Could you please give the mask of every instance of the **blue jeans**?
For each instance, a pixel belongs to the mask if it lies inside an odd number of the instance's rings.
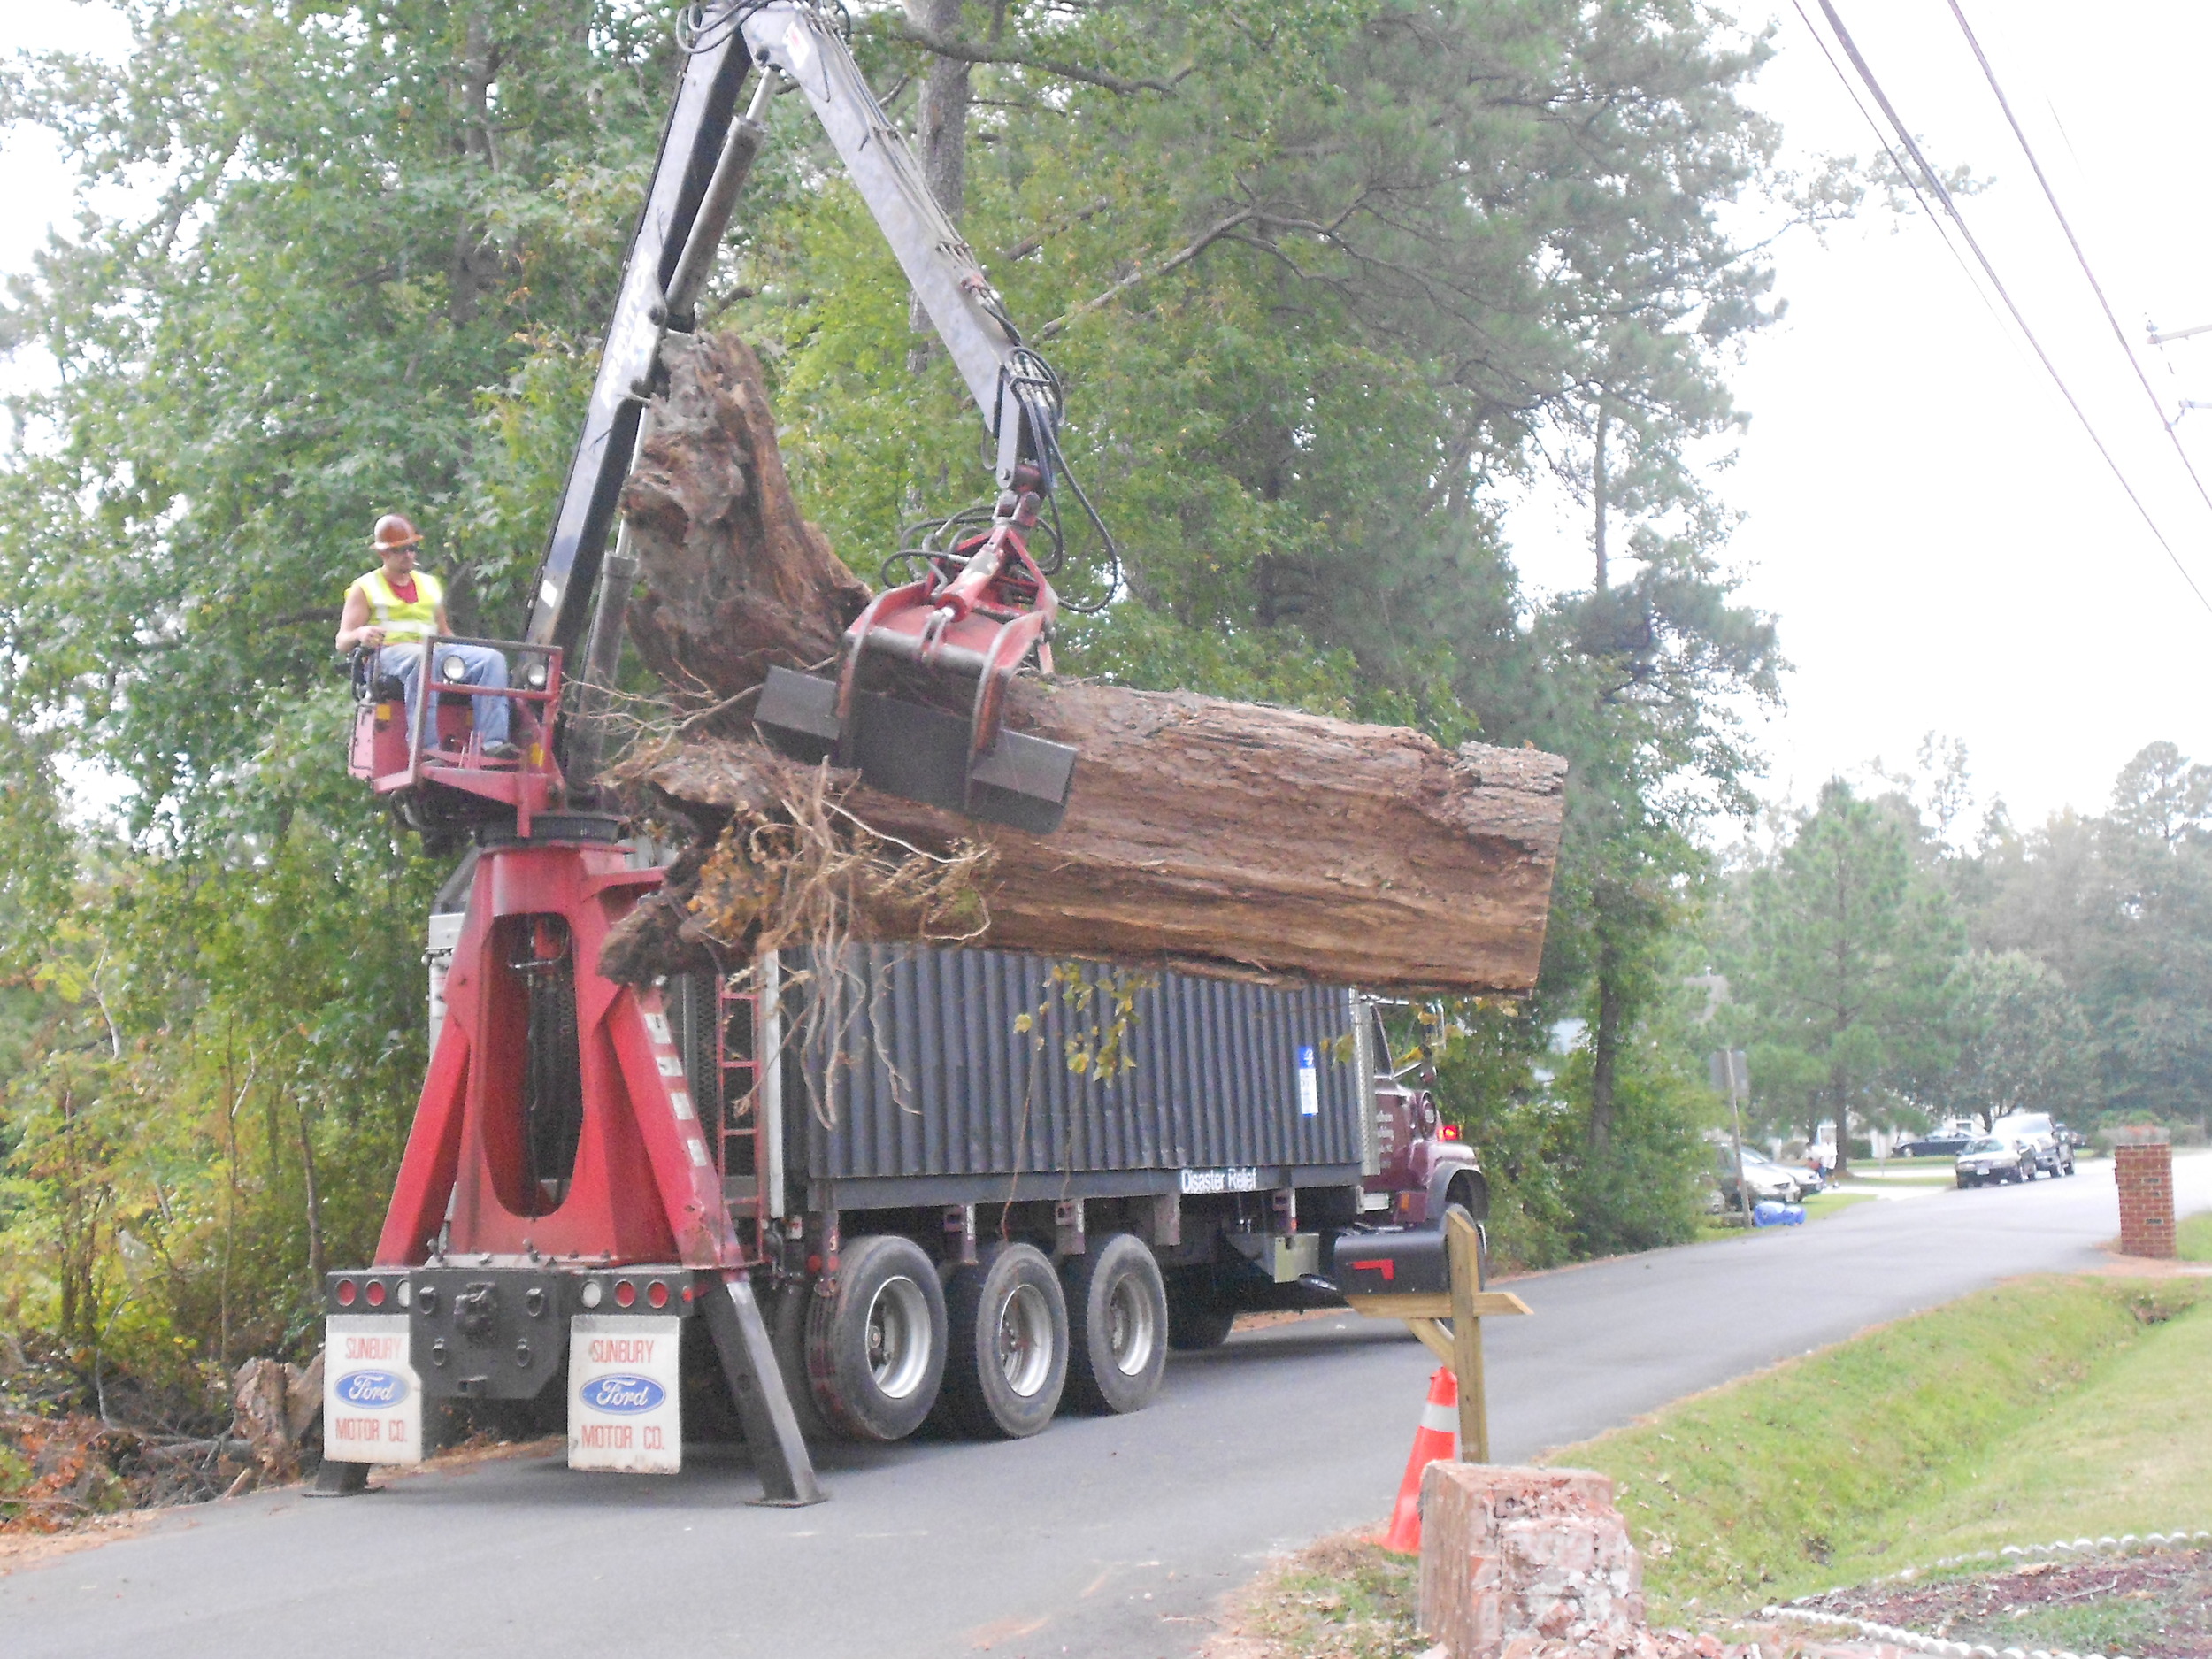
[[[434,676],[444,680],[446,663],[457,659],[463,670],[459,683],[503,688],[509,685],[507,663],[503,654],[486,647],[441,643],[434,648]],[[378,672],[400,679],[403,687],[409,732],[412,732],[419,692],[418,680],[422,655],[419,644],[383,646],[379,652]],[[508,741],[510,707],[505,697],[472,696],[465,700],[472,706],[476,733],[484,746]],[[427,722],[424,741],[427,749],[436,748],[434,727]]]

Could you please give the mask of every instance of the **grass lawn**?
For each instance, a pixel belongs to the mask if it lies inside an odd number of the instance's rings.
[[[1878,1196],[1873,1193],[1830,1191],[1816,1194],[1804,1202],[1808,1223],[1820,1219],[1860,1202],[1874,1200]],[[1747,1228],[1711,1218],[1701,1218],[1698,1235],[1700,1240],[1718,1238],[1742,1238],[1778,1231],[1774,1228]]]
[[[1632,1428],[1555,1453],[1546,1462],[1609,1472],[1643,1555],[1655,1621],[1725,1614],[1974,1549],[2074,1537],[2212,1526],[2212,1283],[2041,1279],[1988,1290],[1680,1403]]]
[[[1223,1619],[1223,1631],[1205,1649],[1220,1659],[1409,1659],[1434,1645],[1415,1631],[1418,1594],[1418,1557],[1386,1553],[1367,1534],[1346,1533],[1322,1540],[1276,1564],[1234,1599]]]
[[[1803,1202],[1809,1222],[1817,1220],[1862,1202],[1878,1201],[1878,1194],[1847,1190],[1829,1190],[1814,1195]]]
[[[2035,1279],[1986,1291],[1674,1405],[1629,1429],[1559,1451],[1543,1461],[1609,1472],[1643,1560],[1652,1623],[1710,1626],[1763,1605],[1983,1548],[2062,1539],[2212,1527],[2212,1281]],[[1418,1580],[1414,1558],[1387,1555],[1366,1535],[1327,1538],[1276,1565],[1234,1600],[1208,1654],[1217,1659],[1409,1659],[1429,1645],[1413,1628]],[[1906,1612],[1856,1603],[1907,1593],[1991,1601],[1986,1636],[2028,1647],[2132,1653],[2161,1613],[2139,1594],[2085,1598],[2053,1581],[2046,1607],[1984,1565],[1978,1582],[1963,1568],[1848,1593],[1833,1605],[1912,1624]],[[2212,1254],[2212,1212],[2180,1230]],[[2140,1557],[2181,1571],[2190,1558]],[[2101,1589],[2113,1567],[2089,1573]],[[2170,1590],[2193,1596],[2197,1578]]]
[[[2212,1262],[2212,1210],[2183,1218],[2178,1222],[2176,1233],[2177,1251],[2180,1259],[2199,1262]]]

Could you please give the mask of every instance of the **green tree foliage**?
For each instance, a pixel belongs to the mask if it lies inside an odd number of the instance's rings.
[[[1809,1133],[1825,1118],[1836,1124],[1838,1168],[1845,1167],[1852,1125],[1887,1119],[1896,1099],[1923,1093],[1929,1079],[1945,1075],[1956,1056],[1950,1025],[1964,934],[1946,893],[1917,866],[1912,851],[1917,823],[1887,803],[1868,803],[1839,779],[1824,785],[1817,803],[1773,862],[1749,872],[1738,894],[1740,914],[1727,969],[1747,1036],[1755,1095],[1770,1111],[1783,1108]]]
[[[1955,1068],[1938,1077],[1924,1094],[1929,1104],[1957,1116],[1978,1116],[1985,1129],[1996,1117],[2016,1111],[2049,1111],[2062,1117],[2074,1115],[2088,1075],[2089,1028],[2078,1003],[2056,970],[2023,951],[1970,952],[1962,963],[1962,987],[1953,1020],[1959,1049]]]
[[[2119,772],[2109,811],[2093,818],[2064,810],[2032,833],[2016,830],[1999,804],[1971,849],[1954,844],[1971,794],[1962,748],[1929,741],[1916,775],[1887,779],[1893,789],[1871,803],[1833,783],[1776,856],[1753,859],[1727,880],[1710,947],[1729,972],[1735,1005],[1723,1025],[1751,1045],[1755,1115],[1778,1133],[1802,1133],[1833,1114],[1840,1089],[1861,1122],[1916,1124],[1935,1118],[2043,1110],[2081,1126],[2127,1119],[2203,1126],[2212,1078],[2212,772],[2167,742],[2150,743]]]
[[[672,0],[124,0],[137,44],[120,65],[58,56],[0,74],[0,116],[50,127],[80,160],[87,211],[13,290],[4,334],[49,351],[60,374],[16,409],[23,437],[0,474],[0,957],[15,976],[25,1060],[5,1105],[1,1313],[53,1333],[85,1369],[121,1350],[149,1378],[225,1364],[300,1329],[319,1262],[366,1249],[423,1061],[419,926],[439,872],[400,845],[341,772],[343,708],[326,640],[376,514],[402,508],[423,526],[463,629],[508,630],[542,539],[677,64]],[[918,88],[969,65],[961,226],[1067,383],[1069,456],[1125,545],[1123,598],[1069,628],[1064,656],[1076,671],[1417,725],[1445,741],[1534,741],[1574,759],[1569,842],[1541,995],[1500,1053],[1529,1073],[1553,1018],[1587,1010],[1603,1039],[1558,1082],[1497,1097],[1565,1116],[1564,1248],[1614,1248],[1601,1217],[1659,1191],[1638,1239],[1677,1225],[1647,1160],[1684,1155],[1686,1099],[1658,1035],[1664,941],[1694,896],[1700,813],[1740,804],[1748,757],[1724,708],[1775,690],[1772,626],[1736,604],[1718,557],[1727,523],[1686,457],[1732,423],[1724,371],[1767,306],[1770,269],[1725,229],[1731,204],[1795,189],[1773,169],[1777,134],[1740,100],[1767,46],[1688,0],[1213,0],[1141,7],[932,4],[929,45],[892,10],[860,9],[855,45],[895,119],[911,123]],[[864,575],[899,545],[901,519],[964,505],[984,479],[975,421],[942,356],[918,349],[895,265],[795,100],[786,98],[707,312],[763,347],[803,503]],[[1521,594],[1497,521],[1502,490],[1549,466],[1597,484],[1620,544],[1591,592],[1538,604]],[[117,841],[72,845],[51,778],[65,759],[127,787]],[[1113,561],[1069,510],[1068,597],[1102,600]]]
[[[2100,819],[2058,814],[2039,830],[2021,834],[2001,826],[1980,855],[1985,900],[1974,922],[1978,939],[1990,949],[2025,952],[2056,974],[2078,1006],[2086,1031],[2078,1091],[2058,1097],[2061,1109],[2086,1119],[2204,1122],[2212,1092],[2212,768],[2191,762],[2170,742],[2147,745],[2118,775],[2109,812]]]

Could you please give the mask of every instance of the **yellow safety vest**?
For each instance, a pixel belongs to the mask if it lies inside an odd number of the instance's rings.
[[[353,587],[362,592],[369,603],[371,623],[383,629],[387,645],[413,642],[437,634],[437,614],[442,603],[442,586],[437,578],[419,570],[413,574],[417,598],[411,603],[403,602],[391,588],[381,567],[359,578]]]

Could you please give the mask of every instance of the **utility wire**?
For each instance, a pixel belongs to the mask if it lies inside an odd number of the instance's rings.
[[[1947,1],[2049,204],[2131,369],[2158,416],[2162,426],[2206,507],[2212,510],[2212,495],[2180,441],[2173,421],[2167,419],[2162,403],[2145,373],[2029,140],[2015,115],[2011,104],[1958,1]]]
[[[2154,537],[2199,602],[2210,613],[2212,603],[2180,558],[2035,334],[1938,174],[1924,156],[1859,50],[1831,0],[1816,0],[1849,60],[1944,209],[2070,410]]]
[[[1873,135],[1901,178],[1926,213],[1931,227],[1993,319],[2003,323],[1995,305],[1955,242],[1946,222],[1923,190],[1914,170],[1909,166],[1865,103],[1850,75],[1836,58],[1824,35],[1812,23],[1801,0],[1791,0],[1794,10]]]

